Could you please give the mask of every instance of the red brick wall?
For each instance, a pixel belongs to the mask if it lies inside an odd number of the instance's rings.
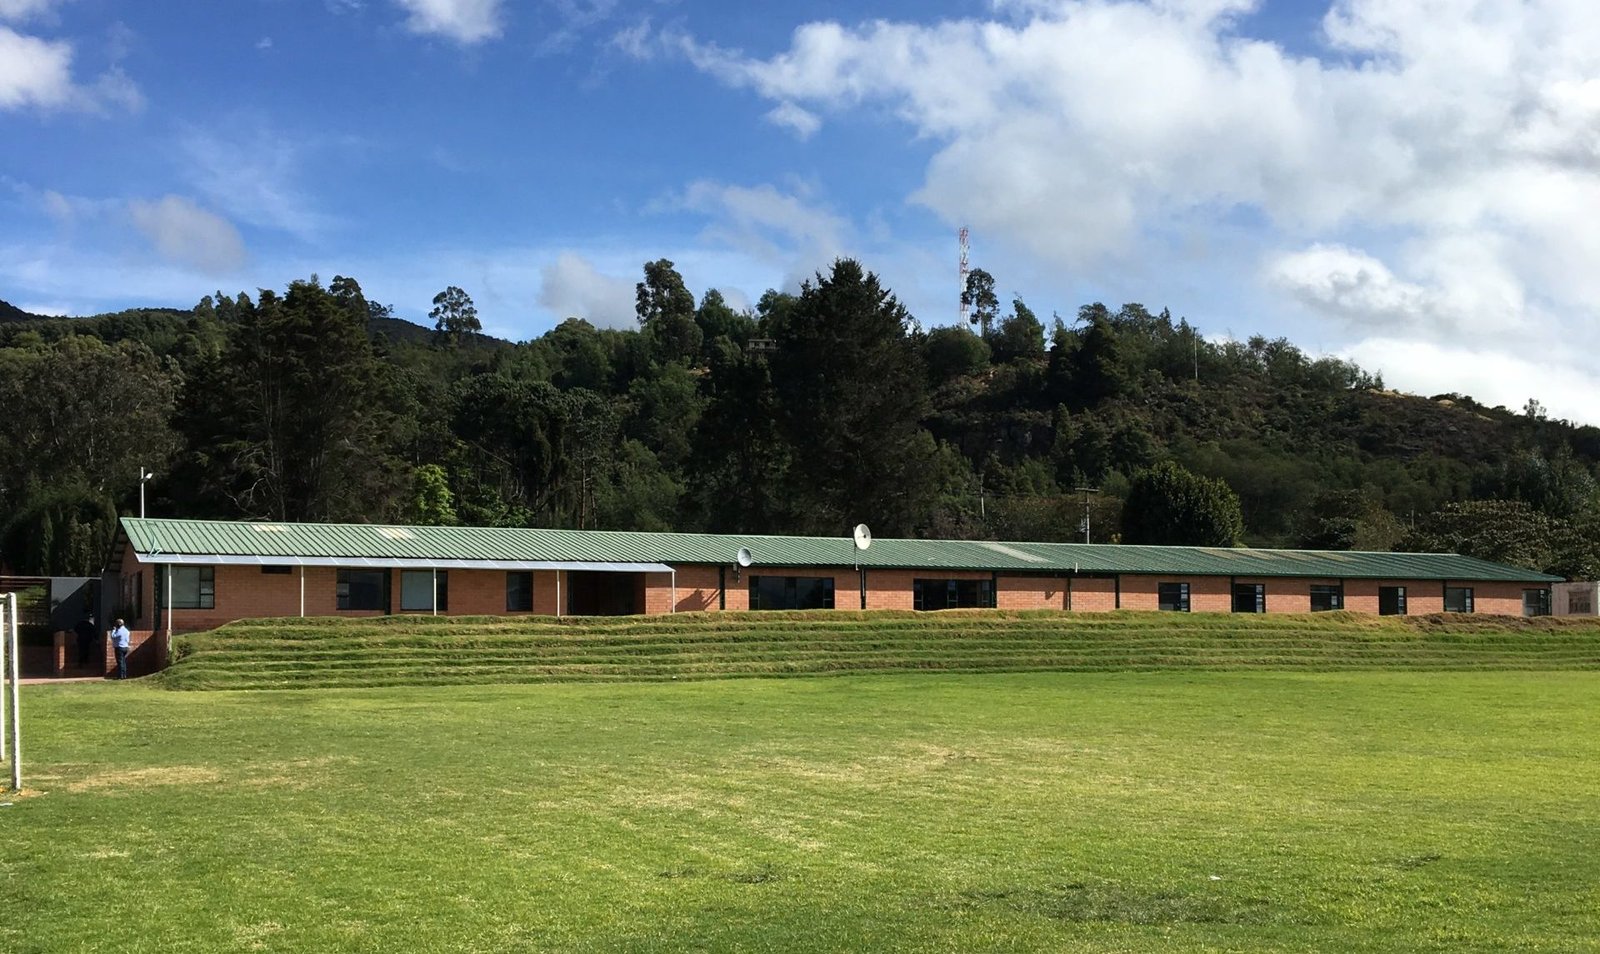
[[[1159,610],[1159,583],[1188,583],[1190,587],[1190,612],[1231,612],[1231,590],[1229,578],[1208,576],[1190,577],[1179,575],[1167,576],[1123,575],[1121,579],[1121,605],[1123,609],[1150,611]]]
[[[1117,608],[1117,580],[1110,578],[1080,578],[1072,578],[1070,584],[1069,609],[1075,612],[1107,612]]]
[[[869,569],[867,576],[867,609],[914,610],[914,591],[913,580],[918,579],[945,579],[986,580],[993,576],[989,572],[930,570],[901,570]],[[851,573],[851,595],[857,595],[860,586]],[[836,605],[842,608],[846,605],[838,594],[836,579]],[[848,604],[851,609],[859,608],[859,597]]]
[[[1063,610],[1067,608],[1068,579],[1064,577],[1002,576],[998,577],[997,608],[1016,610],[1043,609]]]

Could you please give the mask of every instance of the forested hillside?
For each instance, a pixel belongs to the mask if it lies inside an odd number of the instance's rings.
[[[431,330],[396,319],[349,278],[296,281],[282,292],[205,296],[193,310],[141,309],[89,318],[0,322],[0,557],[11,572],[88,573],[100,569],[117,513],[137,512],[140,465],[157,472],[147,489],[151,515],[831,534],[864,520],[879,534],[1035,540],[1081,540],[1086,501],[1093,540],[1359,549],[1447,549],[1589,578],[1599,572],[1596,469],[1600,430],[1548,419],[1535,400],[1517,411],[1482,407],[1465,395],[1403,396],[1348,362],[1310,358],[1284,339],[1210,342],[1186,322],[1132,303],[1115,310],[1096,303],[1046,324],[1020,299],[1003,309],[988,273],[975,270],[969,292],[975,327],[924,329],[861,264],[842,259],[793,295],[769,291],[752,312],[734,310],[714,289],[697,297],[666,260],[646,264],[638,290],[638,330],[603,330],[570,318],[534,341],[512,344],[483,336],[469,295],[454,286],[434,298]]]

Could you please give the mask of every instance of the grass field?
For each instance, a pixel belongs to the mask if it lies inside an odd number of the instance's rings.
[[[1600,934],[1600,674],[1580,672],[1125,673],[861,676],[847,678],[246,692],[168,692],[146,683],[29,687],[23,699],[32,794],[0,810],[0,951],[34,951],[1548,951],[1594,951]]]

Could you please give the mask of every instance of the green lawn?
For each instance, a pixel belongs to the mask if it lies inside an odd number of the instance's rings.
[[[23,697],[31,795],[0,809],[0,951],[29,951],[1200,951],[1594,951],[1600,934],[1600,673],[1167,673],[863,676],[830,679],[187,693],[138,684],[31,687]]]

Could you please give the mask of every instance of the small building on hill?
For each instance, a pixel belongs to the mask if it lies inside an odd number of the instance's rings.
[[[351,525],[123,518],[108,570],[108,593],[131,629],[142,636],[208,629],[243,618],[396,615],[618,615],[721,610],[1007,608],[1095,612],[1124,609],[1188,612],[1299,613],[1341,609],[1383,615],[1449,612],[1517,615],[1549,612],[1551,586],[1561,578],[1457,555],[1047,543],[881,539],[858,551],[849,538],[588,531],[504,528]],[[741,548],[749,551],[749,567],[736,560]]]

